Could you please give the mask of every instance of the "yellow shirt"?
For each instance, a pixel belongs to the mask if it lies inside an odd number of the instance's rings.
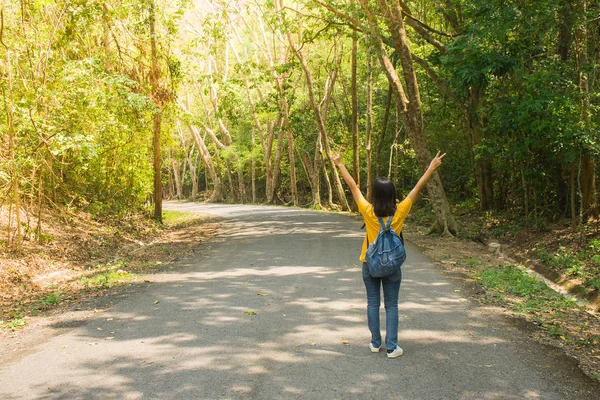
[[[369,244],[374,242],[380,230],[380,225],[372,205],[362,196],[361,196],[357,203],[359,212],[363,215],[366,227],[366,236],[363,242],[360,258],[362,262],[366,262],[367,238]],[[399,235],[402,230],[404,221],[409,213],[412,206],[412,202],[408,197],[398,204],[397,203],[396,211],[392,220],[392,227]],[[388,219],[388,217],[383,217],[384,224]]]

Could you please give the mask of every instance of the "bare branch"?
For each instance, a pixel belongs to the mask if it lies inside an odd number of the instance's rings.
[[[213,142],[218,147],[223,150],[227,149],[227,146],[222,143],[216,136],[216,135],[206,124],[202,123],[200,124],[203,128],[208,134]]]

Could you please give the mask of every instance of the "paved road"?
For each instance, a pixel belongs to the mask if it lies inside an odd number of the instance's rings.
[[[585,377],[571,360],[555,349],[535,343],[513,323],[492,310],[478,307],[462,297],[458,287],[409,244],[401,293],[399,342],[405,350],[404,356],[390,361],[384,353],[372,354],[368,350],[369,334],[366,324],[366,303],[357,255],[363,233],[356,218],[301,210],[272,207],[165,203],[165,208],[211,214],[225,218],[223,233],[200,247],[195,254],[177,262],[177,268],[161,277],[160,283],[152,284],[88,320],[73,322],[78,326],[40,344],[27,355],[0,367],[0,399],[424,399],[600,399],[600,386]]]

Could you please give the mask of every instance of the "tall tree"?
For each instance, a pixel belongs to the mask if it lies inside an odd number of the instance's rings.
[[[156,13],[154,0],[148,0],[149,12],[149,25],[151,53],[151,62],[150,81],[152,89],[152,95],[157,109],[153,114],[153,143],[154,193],[154,218],[159,221],[162,221],[162,188],[161,165],[161,119],[162,97],[160,81],[161,76],[161,72],[158,61],[156,33]]]
[[[287,34],[290,45],[294,50],[296,56],[300,62],[305,75],[309,95],[309,99],[320,134],[317,140],[320,141],[326,156],[330,163],[332,173],[334,177],[334,185],[343,210],[349,210],[349,206],[341,182],[339,175],[331,158],[332,154],[329,143],[329,139],[322,110],[317,101],[314,92],[314,81],[311,70],[301,49],[295,46],[292,35],[289,31]],[[324,104],[328,102],[335,83],[335,76],[333,76],[328,85],[329,91],[325,90]],[[318,173],[318,171],[313,172]]]
[[[359,145],[358,104],[357,63],[358,41],[356,34],[352,36],[351,70],[351,84],[352,118],[351,122],[352,140],[352,167],[353,177],[359,188],[360,186],[360,158]]]
[[[588,73],[589,64],[588,51],[588,23],[587,0],[580,0],[576,3],[577,21],[576,32],[575,34],[577,46],[575,53],[577,61],[577,67],[576,71],[579,78],[579,88],[581,96],[581,119],[583,123],[584,135],[588,136],[592,134],[592,126]],[[599,214],[596,185],[596,165],[589,148],[584,148],[581,158],[581,173],[582,177],[581,181],[581,214],[584,219],[597,218]]]

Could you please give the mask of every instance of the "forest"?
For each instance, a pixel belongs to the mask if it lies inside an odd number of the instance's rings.
[[[516,223],[542,230],[555,221],[568,220],[573,229],[597,221],[600,148],[600,70],[600,3],[596,0],[368,0],[260,1],[188,0],[172,1],[150,0],[100,1],[2,0],[0,12],[0,102],[0,198],[3,248],[18,253],[24,240],[44,240],[44,214],[81,210],[98,217],[116,217],[141,212],[160,220],[163,198],[218,202],[281,204],[318,209],[351,210],[354,205],[330,159],[338,150],[367,197],[374,176],[390,176],[403,197],[438,150],[448,154],[443,167],[427,187],[427,205],[433,214],[431,232],[455,236],[460,231],[459,216],[467,212],[505,215]]]

